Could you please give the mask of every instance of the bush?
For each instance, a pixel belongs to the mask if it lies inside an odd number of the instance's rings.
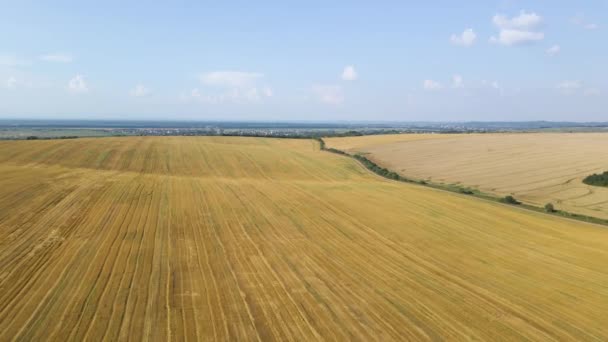
[[[603,186],[608,187],[608,171],[605,172],[601,174],[594,174],[587,177],[583,180],[583,183],[590,185],[599,186]]]
[[[473,191],[467,188],[458,188],[458,192],[460,193],[469,195],[473,195],[474,193]]]
[[[551,213],[555,212],[556,211],[553,204],[551,203],[547,203],[544,207],[546,212]]]
[[[503,203],[517,205],[521,204],[521,202],[517,201],[513,196],[509,195],[507,195],[501,200]]]

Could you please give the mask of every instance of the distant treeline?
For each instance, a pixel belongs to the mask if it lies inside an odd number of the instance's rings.
[[[25,138],[27,139],[25,140],[42,140],[61,139],[75,139],[80,137],[78,136],[64,136],[48,137],[30,136],[29,136]]]
[[[413,133],[414,132],[395,130],[386,130],[360,131],[351,130],[344,132],[333,132],[321,131],[317,132],[287,133],[282,133],[280,132],[276,133],[256,132],[252,133],[246,132],[223,132],[219,134],[207,134],[207,135],[230,136],[257,137],[279,138],[300,139],[312,139],[319,140],[319,138],[328,137],[344,137],[361,136],[372,135],[395,134]]]
[[[421,130],[399,129],[372,129],[350,130],[342,132],[329,131],[325,130],[314,131],[270,131],[272,130],[264,131],[259,130],[251,132],[244,131],[219,132],[206,130],[202,131],[197,130],[193,131],[169,132],[164,131],[152,132],[136,129],[131,132],[124,132],[107,135],[115,137],[120,136],[224,136],[274,138],[301,139],[311,139],[335,137],[350,137],[374,135],[399,134],[426,134],[430,133],[439,134],[456,134],[487,133],[464,130]],[[71,139],[83,137],[89,137],[88,135],[82,136],[40,136],[33,135],[25,137],[13,136],[0,138],[0,140],[20,140],[24,139],[28,140],[49,139]]]
[[[605,173],[591,175],[584,178],[583,183],[590,185],[608,187],[608,171],[603,172]]]
[[[320,149],[326,151],[345,156],[351,157],[357,160],[363,164],[366,168],[375,173],[383,177],[394,180],[405,182],[415,182],[396,173],[378,165],[364,156],[359,154],[351,155],[343,151],[333,148],[327,148],[324,141],[319,138],[315,139],[320,143]],[[418,183],[424,183],[424,180]]]

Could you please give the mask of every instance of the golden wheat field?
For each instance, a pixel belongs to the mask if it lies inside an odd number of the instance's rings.
[[[551,201],[560,210],[608,219],[608,188],[585,185],[581,180],[591,174],[608,170],[608,133],[543,133],[519,134],[434,134],[386,135],[327,139],[328,146],[348,151],[365,153],[367,157],[406,176],[418,179],[429,179],[437,183],[459,184],[502,196],[510,194],[527,203],[542,206]]]
[[[21,340],[321,340],[608,340],[608,229],[414,185],[387,181],[367,172],[351,158],[320,151],[316,141],[218,137],[133,137],[64,140],[0,142],[0,341]]]

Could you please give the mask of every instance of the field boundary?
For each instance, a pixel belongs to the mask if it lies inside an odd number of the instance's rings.
[[[319,137],[314,139],[320,144],[320,150],[327,152],[336,154],[351,158],[357,161],[366,169],[379,176],[392,181],[407,183],[449,192],[479,198],[485,200],[502,204],[513,207],[545,214],[553,216],[605,226],[608,226],[608,220],[595,217],[578,214],[560,210],[547,211],[544,207],[540,207],[525,203],[518,202],[514,203],[505,202],[505,198],[479,191],[479,190],[452,184],[441,184],[423,180],[417,180],[405,177],[395,172],[381,166],[370,160],[361,154],[353,154],[334,148],[327,147],[325,141]]]

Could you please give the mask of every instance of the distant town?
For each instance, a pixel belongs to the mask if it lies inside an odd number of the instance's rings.
[[[589,123],[537,121],[531,122],[353,122],[262,122],[162,121],[131,121],[43,120],[0,120],[0,139],[8,140],[63,139],[82,137],[121,136],[255,136],[291,138],[325,136],[349,136],[378,134],[433,133],[441,134],[450,133],[485,133],[508,132],[550,131],[567,132],[597,132],[608,131],[608,123],[604,122]]]

